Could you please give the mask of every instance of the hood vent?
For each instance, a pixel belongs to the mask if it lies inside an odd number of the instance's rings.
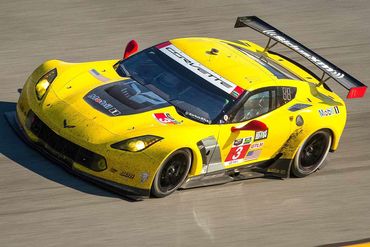
[[[135,114],[153,110],[156,109],[169,106],[170,104],[162,98],[137,82],[130,79],[104,85],[96,88],[89,92],[83,99],[94,108],[104,113],[109,116],[117,116]]]

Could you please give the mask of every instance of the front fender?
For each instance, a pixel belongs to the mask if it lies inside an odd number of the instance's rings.
[[[198,175],[202,173],[203,166],[203,162],[202,155],[198,146],[197,143],[202,140],[208,137],[213,136],[217,139],[219,128],[218,126],[213,126],[209,125],[206,127],[201,128],[193,127],[186,127],[179,129],[175,131],[170,130],[163,135],[157,134],[160,136],[164,137],[164,139],[145,150],[146,154],[161,164],[170,154],[179,149],[185,148],[190,150],[192,153],[192,166],[188,176],[193,176]]]

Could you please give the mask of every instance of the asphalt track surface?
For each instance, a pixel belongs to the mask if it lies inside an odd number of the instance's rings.
[[[315,246],[370,238],[370,96],[369,92],[364,99],[358,100],[348,100],[348,122],[338,152],[329,155],[326,168],[308,178],[283,180],[271,179],[258,179],[217,186],[180,191],[166,198],[133,202],[101,189],[69,174],[21,142],[1,116],[0,126],[0,246]],[[36,66],[46,60],[55,58],[73,62],[108,59],[121,57],[124,44],[132,38],[136,38],[142,48],[176,37],[187,36],[205,36],[229,39],[249,39],[262,43],[266,41],[264,37],[248,29],[233,29],[236,16],[257,15],[294,37],[370,86],[370,1],[215,1],[118,1],[65,1],[10,1],[0,0],[0,113],[14,109],[18,96],[17,91]],[[343,98],[346,93],[331,80],[330,84]]]

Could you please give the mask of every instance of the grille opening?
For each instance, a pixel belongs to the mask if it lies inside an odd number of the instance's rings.
[[[91,151],[84,148],[58,135],[52,130],[44,123],[31,111],[27,115],[26,126],[31,132],[43,141],[47,145],[46,149],[50,148],[58,153],[64,155],[69,159],[64,159],[58,155],[57,158],[62,159],[70,165],[72,165],[71,160],[95,171],[102,171],[107,168],[106,161],[104,157]]]

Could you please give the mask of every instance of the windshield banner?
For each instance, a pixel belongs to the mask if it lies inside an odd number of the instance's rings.
[[[236,85],[204,66],[193,59],[189,56],[184,53],[169,42],[166,42],[156,46],[158,49],[171,58],[193,72],[215,86],[231,95],[237,99],[245,90]]]

